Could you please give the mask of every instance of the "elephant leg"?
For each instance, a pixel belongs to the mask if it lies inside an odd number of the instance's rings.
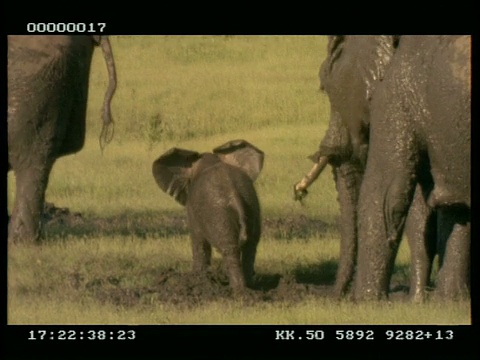
[[[256,213],[251,215],[250,219],[251,223],[247,225],[247,231],[248,235],[247,240],[241,247],[241,257],[243,273],[246,283],[249,286],[253,285],[253,278],[255,274],[254,267],[259,239],[260,239],[261,229],[260,215]]]
[[[446,209],[439,209],[439,248],[440,268],[437,281],[436,292],[440,297],[457,298],[467,297],[470,291],[470,218],[467,209],[444,208]]]
[[[14,205],[8,228],[8,242],[35,242],[39,241],[42,235],[41,216],[42,218],[45,194],[51,169],[53,165],[53,161],[46,159],[34,163],[38,166],[32,165],[24,169],[15,170],[16,186],[16,191]]]
[[[359,200],[359,219],[358,223],[359,243],[357,274],[355,292],[355,297],[378,300],[387,298],[391,276],[407,213],[414,187],[410,184],[410,175],[384,171],[368,164],[364,181],[361,188]]]
[[[245,280],[246,284],[250,287],[253,283],[253,278],[255,274],[254,267],[255,259],[256,257],[257,247],[259,236],[254,239],[249,239],[244,245],[242,249],[242,267]]]
[[[356,225],[357,219],[357,208],[358,198],[363,172],[361,172],[359,167],[351,163],[343,163],[338,167],[334,167],[334,176],[338,195],[338,199],[340,210],[340,253],[339,262],[334,289],[335,296],[342,297],[347,293],[353,279],[357,257],[357,229]]]
[[[242,252],[242,266],[243,272],[245,279],[246,285],[252,286],[254,274],[255,276],[254,266],[256,255],[257,244],[253,242],[249,241],[244,246]]]
[[[192,241],[193,268],[193,271],[198,272],[205,272],[211,263],[211,246],[207,240],[199,233],[192,231],[191,235]]]
[[[225,264],[230,282],[230,285],[233,289],[235,293],[242,293],[246,288],[246,283],[245,278],[243,272],[241,261],[241,253],[240,248],[236,245],[229,245],[221,249],[222,256]]]
[[[382,99],[382,96],[387,97],[388,93],[384,92],[376,98],[380,103],[376,104],[381,111],[372,115],[371,124],[370,150],[364,177],[360,190],[358,212],[358,227],[359,245],[357,271],[355,290],[355,297],[362,299],[378,299],[387,298],[393,268],[409,207],[412,201],[417,180],[415,176],[418,159],[416,155],[416,145],[413,130],[408,127],[409,123],[396,103],[391,104],[394,108],[385,109],[379,105],[387,104],[389,99]]]
[[[433,260],[436,253],[436,245],[437,235],[436,228],[437,224],[436,219],[437,219],[436,212],[427,205],[421,188],[418,184],[415,191],[413,201],[408,214],[405,227],[405,231],[408,239],[411,255],[410,295],[413,301],[420,302],[425,300],[425,292],[428,285],[432,267]]]

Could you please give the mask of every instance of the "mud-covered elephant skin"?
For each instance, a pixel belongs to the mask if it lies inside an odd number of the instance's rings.
[[[16,180],[16,189],[14,205],[9,223],[8,238],[11,242],[23,241],[30,242],[38,241],[41,237],[41,215],[50,172],[55,160],[59,157],[77,152],[84,146],[86,111],[90,65],[94,46],[99,45],[103,51],[109,74],[109,86],[105,95],[103,111],[103,128],[100,141],[102,146],[111,139],[112,120],[110,110],[110,103],[116,87],[116,78],[114,61],[109,39],[103,36],[8,36],[8,170],[13,169]]]
[[[372,100],[370,119],[370,146],[364,178],[360,190],[358,215],[359,233],[358,272],[355,287],[356,297],[360,299],[379,299],[387,296],[392,267],[406,217],[417,183],[426,191],[425,197],[429,206],[439,213],[438,231],[440,267],[437,282],[437,292],[443,297],[456,298],[468,295],[470,288],[470,253],[471,127],[471,36],[402,36],[389,69],[378,86]]]
[[[219,250],[222,255],[228,274],[232,289],[236,292],[241,292],[252,283],[257,245],[260,237],[261,225],[260,206],[254,186],[254,182],[263,167],[264,153],[253,145],[244,140],[233,140],[214,149],[212,153],[200,153],[188,150],[173,148],[162,155],[153,163],[152,172],[159,187],[186,208],[192,243],[193,271],[205,271],[210,263],[212,246]]]
[[[329,126],[317,152],[309,157],[316,163],[309,175],[296,185],[297,196],[304,195],[307,187],[317,178],[328,162],[332,167],[337,190],[340,213],[340,229],[341,239],[339,264],[334,291],[339,296],[346,295],[351,286],[357,264],[358,246],[358,198],[364,175],[369,143],[370,119],[372,100],[376,93],[377,86],[383,79],[390,66],[399,42],[399,36],[331,36],[328,43],[327,56],[320,69],[321,87],[329,97],[331,110]],[[406,230],[412,255],[410,294],[414,300],[423,300],[430,276],[432,261],[435,254],[436,230],[436,213],[427,206],[420,185],[409,213]]]

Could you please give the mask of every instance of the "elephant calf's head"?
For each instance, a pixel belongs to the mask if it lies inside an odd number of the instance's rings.
[[[199,172],[221,162],[239,168],[253,181],[257,178],[263,166],[264,153],[253,145],[244,140],[233,140],[215,148],[212,153],[205,153],[201,154],[194,151],[176,148],[172,148],[159,157],[153,164],[152,171],[154,177],[159,187],[178,202],[183,205],[186,205],[188,194],[188,188],[190,183]]]

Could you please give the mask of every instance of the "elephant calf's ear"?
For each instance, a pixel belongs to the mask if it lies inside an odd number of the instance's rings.
[[[185,205],[187,200],[187,190],[192,164],[199,159],[200,155],[198,152],[176,148],[172,148],[158,158],[152,165],[152,172],[158,186],[166,193],[174,198],[178,202],[183,205]]]
[[[254,182],[263,168],[264,152],[244,140],[232,140],[214,149],[213,152],[219,156],[221,160],[228,164],[241,168]]]

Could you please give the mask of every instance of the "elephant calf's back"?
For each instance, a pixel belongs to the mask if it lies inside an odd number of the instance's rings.
[[[211,167],[197,177],[189,189],[189,196],[186,208],[191,226],[200,226],[208,240],[214,244],[222,239],[235,238],[236,242],[244,243],[250,234],[259,234],[260,218],[260,208],[258,198],[251,179],[243,172],[231,166],[221,163],[220,166]]]

